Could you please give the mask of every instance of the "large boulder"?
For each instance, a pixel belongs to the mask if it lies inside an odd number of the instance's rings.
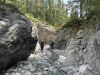
[[[3,70],[7,69],[18,62],[19,61],[27,59],[30,54],[35,48],[37,41],[37,37],[38,36],[31,34],[36,32],[32,32],[32,24],[17,8],[13,5],[9,5],[11,4],[4,5],[0,4],[0,74]]]

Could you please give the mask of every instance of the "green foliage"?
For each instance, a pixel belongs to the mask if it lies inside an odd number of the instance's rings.
[[[54,25],[59,28],[65,27],[69,26],[67,27],[78,27],[82,25],[83,25],[83,19],[85,23],[86,21],[87,23],[87,21],[91,23],[91,25],[93,25],[97,22],[100,21],[100,0],[69,0],[69,4],[68,2],[67,6],[64,3],[63,0],[1,0],[0,2],[3,3],[12,3],[12,4],[17,6],[23,13],[27,13],[32,14],[31,16],[33,17],[34,15],[34,18],[38,18],[39,20],[46,21],[51,24]],[[68,7],[66,7],[69,6],[70,14],[70,16],[68,16],[68,11],[67,9]]]
[[[41,25],[49,25],[49,26],[54,28],[54,26],[52,26],[52,25],[47,23],[47,21],[43,20],[45,21],[42,21],[38,18],[33,18],[35,17],[31,14],[27,13],[25,14],[28,19],[32,21],[31,22],[34,24],[32,25],[38,25],[36,26]]]
[[[66,28],[70,27],[79,28],[81,25],[82,27],[83,21],[83,20],[79,18],[75,18],[77,19],[69,19],[68,23],[67,21],[66,24],[61,28]]]
[[[24,13],[28,13],[32,14],[35,18],[39,18],[39,19],[44,21],[45,20],[49,22],[47,23],[51,23],[50,24],[58,26],[64,24],[66,22],[67,18],[66,6],[63,1],[64,0],[8,0],[5,2],[10,3],[11,3],[15,5]]]
[[[57,13],[57,17],[56,22],[57,20],[57,25],[63,25],[67,20],[67,8],[66,11],[63,3],[63,0],[58,0],[58,5],[57,6],[58,8]]]
[[[46,23],[46,21],[42,21],[37,18],[33,18],[35,17],[31,14],[27,13],[25,14],[34,24],[39,25]]]
[[[100,21],[100,0],[70,0],[69,5],[71,7],[70,11],[71,9],[71,15],[70,13],[71,17],[70,15],[70,20],[66,21],[68,22],[62,27],[78,27],[82,25],[86,25],[84,26],[89,25],[91,25],[93,28],[96,24],[97,23]],[[82,24],[77,24],[77,23],[81,23]]]
[[[1,3],[5,4],[6,2],[6,0],[0,0],[0,4]]]
[[[70,18],[69,19],[66,23],[62,28],[72,27],[75,28],[79,28],[82,24],[82,19],[80,18],[78,18],[78,11],[74,9],[72,9]]]

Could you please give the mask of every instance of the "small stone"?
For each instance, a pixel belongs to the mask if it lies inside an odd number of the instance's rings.
[[[49,68],[44,68],[44,72],[45,71],[49,70]]]
[[[4,74],[7,75],[9,75],[9,73]]]
[[[25,66],[23,68],[25,69],[29,69]]]
[[[21,74],[24,75],[32,75],[31,72],[27,71],[25,71]]]
[[[37,75],[42,75],[42,72],[37,72]]]
[[[43,74],[44,75],[48,75],[48,71],[44,71]]]
[[[11,73],[13,74],[9,74],[12,75],[21,75],[21,73]]]

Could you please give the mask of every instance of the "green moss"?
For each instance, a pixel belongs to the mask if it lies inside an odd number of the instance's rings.
[[[34,18],[34,16],[30,14],[26,13],[25,15],[33,22],[37,23],[41,23],[40,22],[38,19]]]
[[[33,18],[35,17],[31,14],[27,13],[25,14],[28,19],[29,19],[33,22],[33,26],[34,24],[37,25],[47,25],[52,27],[54,28],[56,27],[50,24],[47,23],[49,22],[43,21],[39,18]]]

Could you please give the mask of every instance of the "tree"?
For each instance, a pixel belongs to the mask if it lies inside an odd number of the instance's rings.
[[[60,25],[67,21],[67,13],[66,6],[63,2],[63,0],[59,0],[57,1],[57,5],[56,10],[57,8],[56,13],[56,22],[60,24],[57,25],[61,24]]]
[[[4,3],[6,3],[6,0],[3,0]]]
[[[4,3],[5,5],[6,1],[7,0],[1,0],[0,3]]]
[[[54,20],[55,17],[55,11],[54,4],[54,0],[50,0],[48,1],[49,3],[49,13],[48,17],[49,15],[48,21],[50,21],[53,25],[54,23],[55,18]]]
[[[56,24],[60,25],[67,20],[67,16],[66,7],[64,3],[63,4],[63,0],[8,0],[5,2],[9,2],[15,5],[24,13],[28,13],[32,14],[35,18],[37,18],[41,20],[45,20],[49,23],[52,24]]]
[[[78,17],[83,18],[84,10],[85,5],[86,1],[87,0],[72,0],[68,3],[71,3],[69,4],[71,8],[72,6],[72,10],[73,8],[78,11],[80,12],[77,14],[81,15]]]

